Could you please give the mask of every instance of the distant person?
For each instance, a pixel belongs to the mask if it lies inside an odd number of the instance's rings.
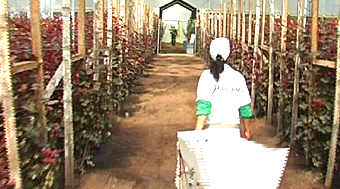
[[[235,70],[226,63],[230,53],[230,41],[226,38],[221,37],[213,40],[210,45],[210,53],[212,60],[210,69],[204,70],[199,79],[197,91],[197,119],[195,127],[195,130],[212,129],[218,128],[221,129],[228,129],[234,133],[239,133],[241,119],[246,130],[241,135],[247,139],[251,139],[250,120],[253,116],[250,104],[251,103],[251,99],[244,76],[239,72]]]
[[[173,25],[170,30],[171,38],[171,42],[174,47],[176,43],[176,39],[178,34],[176,29]]]

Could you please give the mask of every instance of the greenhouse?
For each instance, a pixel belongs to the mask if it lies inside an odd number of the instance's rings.
[[[340,2],[335,0],[58,0],[0,0],[0,108],[0,189],[112,189],[172,189],[235,188],[323,189],[340,188],[340,100]],[[237,124],[220,123],[225,127],[220,131],[213,128],[197,129],[201,117],[205,128],[212,119],[217,107],[233,107],[233,101],[226,96],[220,96],[220,106],[211,95],[208,101],[199,100],[199,87],[204,73],[209,73],[215,85],[200,91],[220,90],[218,83],[228,78],[231,87],[238,83],[238,77],[225,76],[227,69],[243,76],[245,89],[249,91],[249,103],[244,106],[237,103]],[[218,48],[213,48],[213,42],[220,40],[227,40]],[[224,62],[217,78],[215,71],[219,61]],[[213,56],[213,50],[228,53],[226,58],[220,54]],[[251,116],[245,118],[243,108],[247,106]],[[229,131],[235,129],[241,136],[234,137]],[[202,114],[203,102],[208,111]],[[225,120],[230,115],[220,113]],[[232,97],[238,99],[241,93]]]

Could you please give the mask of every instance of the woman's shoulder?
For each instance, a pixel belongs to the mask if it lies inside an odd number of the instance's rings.
[[[232,74],[234,78],[244,80],[245,78],[245,76],[238,70],[237,70],[229,65],[226,66],[229,71],[230,69],[229,74],[231,73]]]

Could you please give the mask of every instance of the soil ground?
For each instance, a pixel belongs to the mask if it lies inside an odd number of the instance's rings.
[[[192,130],[195,123],[195,107],[196,89],[198,78],[206,64],[199,58],[183,54],[179,55],[164,54],[155,57],[150,69],[147,70],[145,76],[137,82],[133,92],[123,104],[121,114],[117,119],[117,122],[113,132],[114,136],[112,141],[96,152],[95,159],[95,169],[91,170],[82,177],[80,181],[80,189],[175,189],[174,178],[175,180],[176,158],[176,144],[177,140],[176,133],[180,130]],[[287,165],[286,171],[283,178],[280,189],[303,189],[322,188],[320,182],[320,174],[313,172],[301,169],[296,156],[291,156]],[[260,119],[254,119],[251,124],[252,128],[253,140],[275,147],[274,128],[265,125],[265,121]]]

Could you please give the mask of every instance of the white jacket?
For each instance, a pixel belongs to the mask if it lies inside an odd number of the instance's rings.
[[[198,84],[197,93],[197,101],[200,100],[211,101],[211,113],[208,117],[207,122],[209,124],[240,124],[239,108],[246,105],[250,104],[251,100],[244,76],[239,72],[235,70],[228,65],[224,64],[224,71],[220,74],[220,78],[218,82],[214,79],[208,68],[208,70],[204,70],[200,77]]]

